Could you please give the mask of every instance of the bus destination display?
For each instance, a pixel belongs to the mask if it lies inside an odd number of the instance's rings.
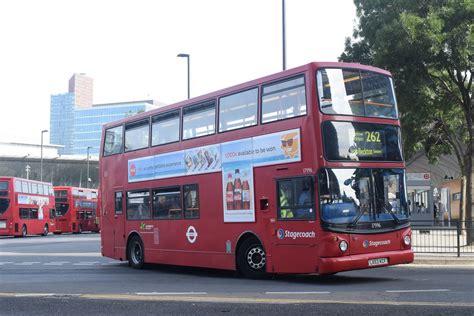
[[[381,131],[373,131],[361,130],[355,129],[354,141],[353,145],[349,147],[349,154],[355,155],[360,158],[361,157],[378,157],[382,158],[384,155],[384,151],[383,144],[384,134],[383,130]]]
[[[379,124],[374,124],[355,122],[325,121],[322,126],[325,156],[327,160],[338,161],[402,161],[400,135],[398,126]]]

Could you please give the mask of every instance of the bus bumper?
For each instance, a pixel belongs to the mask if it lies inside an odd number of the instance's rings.
[[[321,258],[318,270],[318,274],[330,274],[345,271],[381,267],[400,264],[407,264],[413,262],[414,258],[413,250],[409,249],[407,250],[391,251],[344,256],[340,257]],[[383,259],[387,259],[387,263],[378,263],[376,259]],[[375,262],[369,265],[369,260],[370,261]]]

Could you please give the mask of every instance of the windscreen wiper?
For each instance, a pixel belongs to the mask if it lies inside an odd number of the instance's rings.
[[[400,222],[400,221],[393,211],[391,205],[383,199],[379,198],[378,200],[381,205],[382,205],[383,209],[385,209],[392,217],[397,224],[401,223]],[[390,209],[389,207],[390,205]]]
[[[357,215],[357,217],[353,220],[355,221],[353,221],[348,225],[350,228],[354,228],[357,224],[364,213],[362,213],[364,212],[360,210],[360,209],[359,207],[360,213],[361,214]]]

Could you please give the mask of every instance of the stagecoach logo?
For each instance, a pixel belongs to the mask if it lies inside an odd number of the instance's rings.
[[[284,237],[284,230],[282,229],[278,229],[277,234],[277,236],[279,239],[283,239]]]
[[[142,222],[139,227],[141,231],[142,230],[149,230],[153,229],[154,226],[152,225],[146,224]]]
[[[189,226],[187,230],[186,235],[187,238],[190,243],[194,243],[196,241],[198,234],[196,230],[193,226]]]
[[[375,241],[371,241],[365,240],[363,242],[363,246],[364,248],[368,248],[369,246],[374,247],[376,247],[384,245],[390,245],[391,243],[391,241],[389,240]]]
[[[132,163],[130,166],[130,171],[129,171],[131,176],[135,176],[136,174],[136,168],[135,164]]]
[[[280,239],[289,238],[294,240],[298,238],[313,238],[315,237],[315,233],[314,231],[298,232],[286,230],[280,228],[280,229],[277,230],[277,237]]]

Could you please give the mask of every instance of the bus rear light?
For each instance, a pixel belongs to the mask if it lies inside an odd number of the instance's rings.
[[[348,243],[344,240],[343,240],[339,243],[339,247],[342,252],[343,252],[347,251],[348,247]]]
[[[407,236],[404,236],[403,241],[404,245],[406,246],[410,246],[411,244],[411,237],[409,235],[405,235]]]

